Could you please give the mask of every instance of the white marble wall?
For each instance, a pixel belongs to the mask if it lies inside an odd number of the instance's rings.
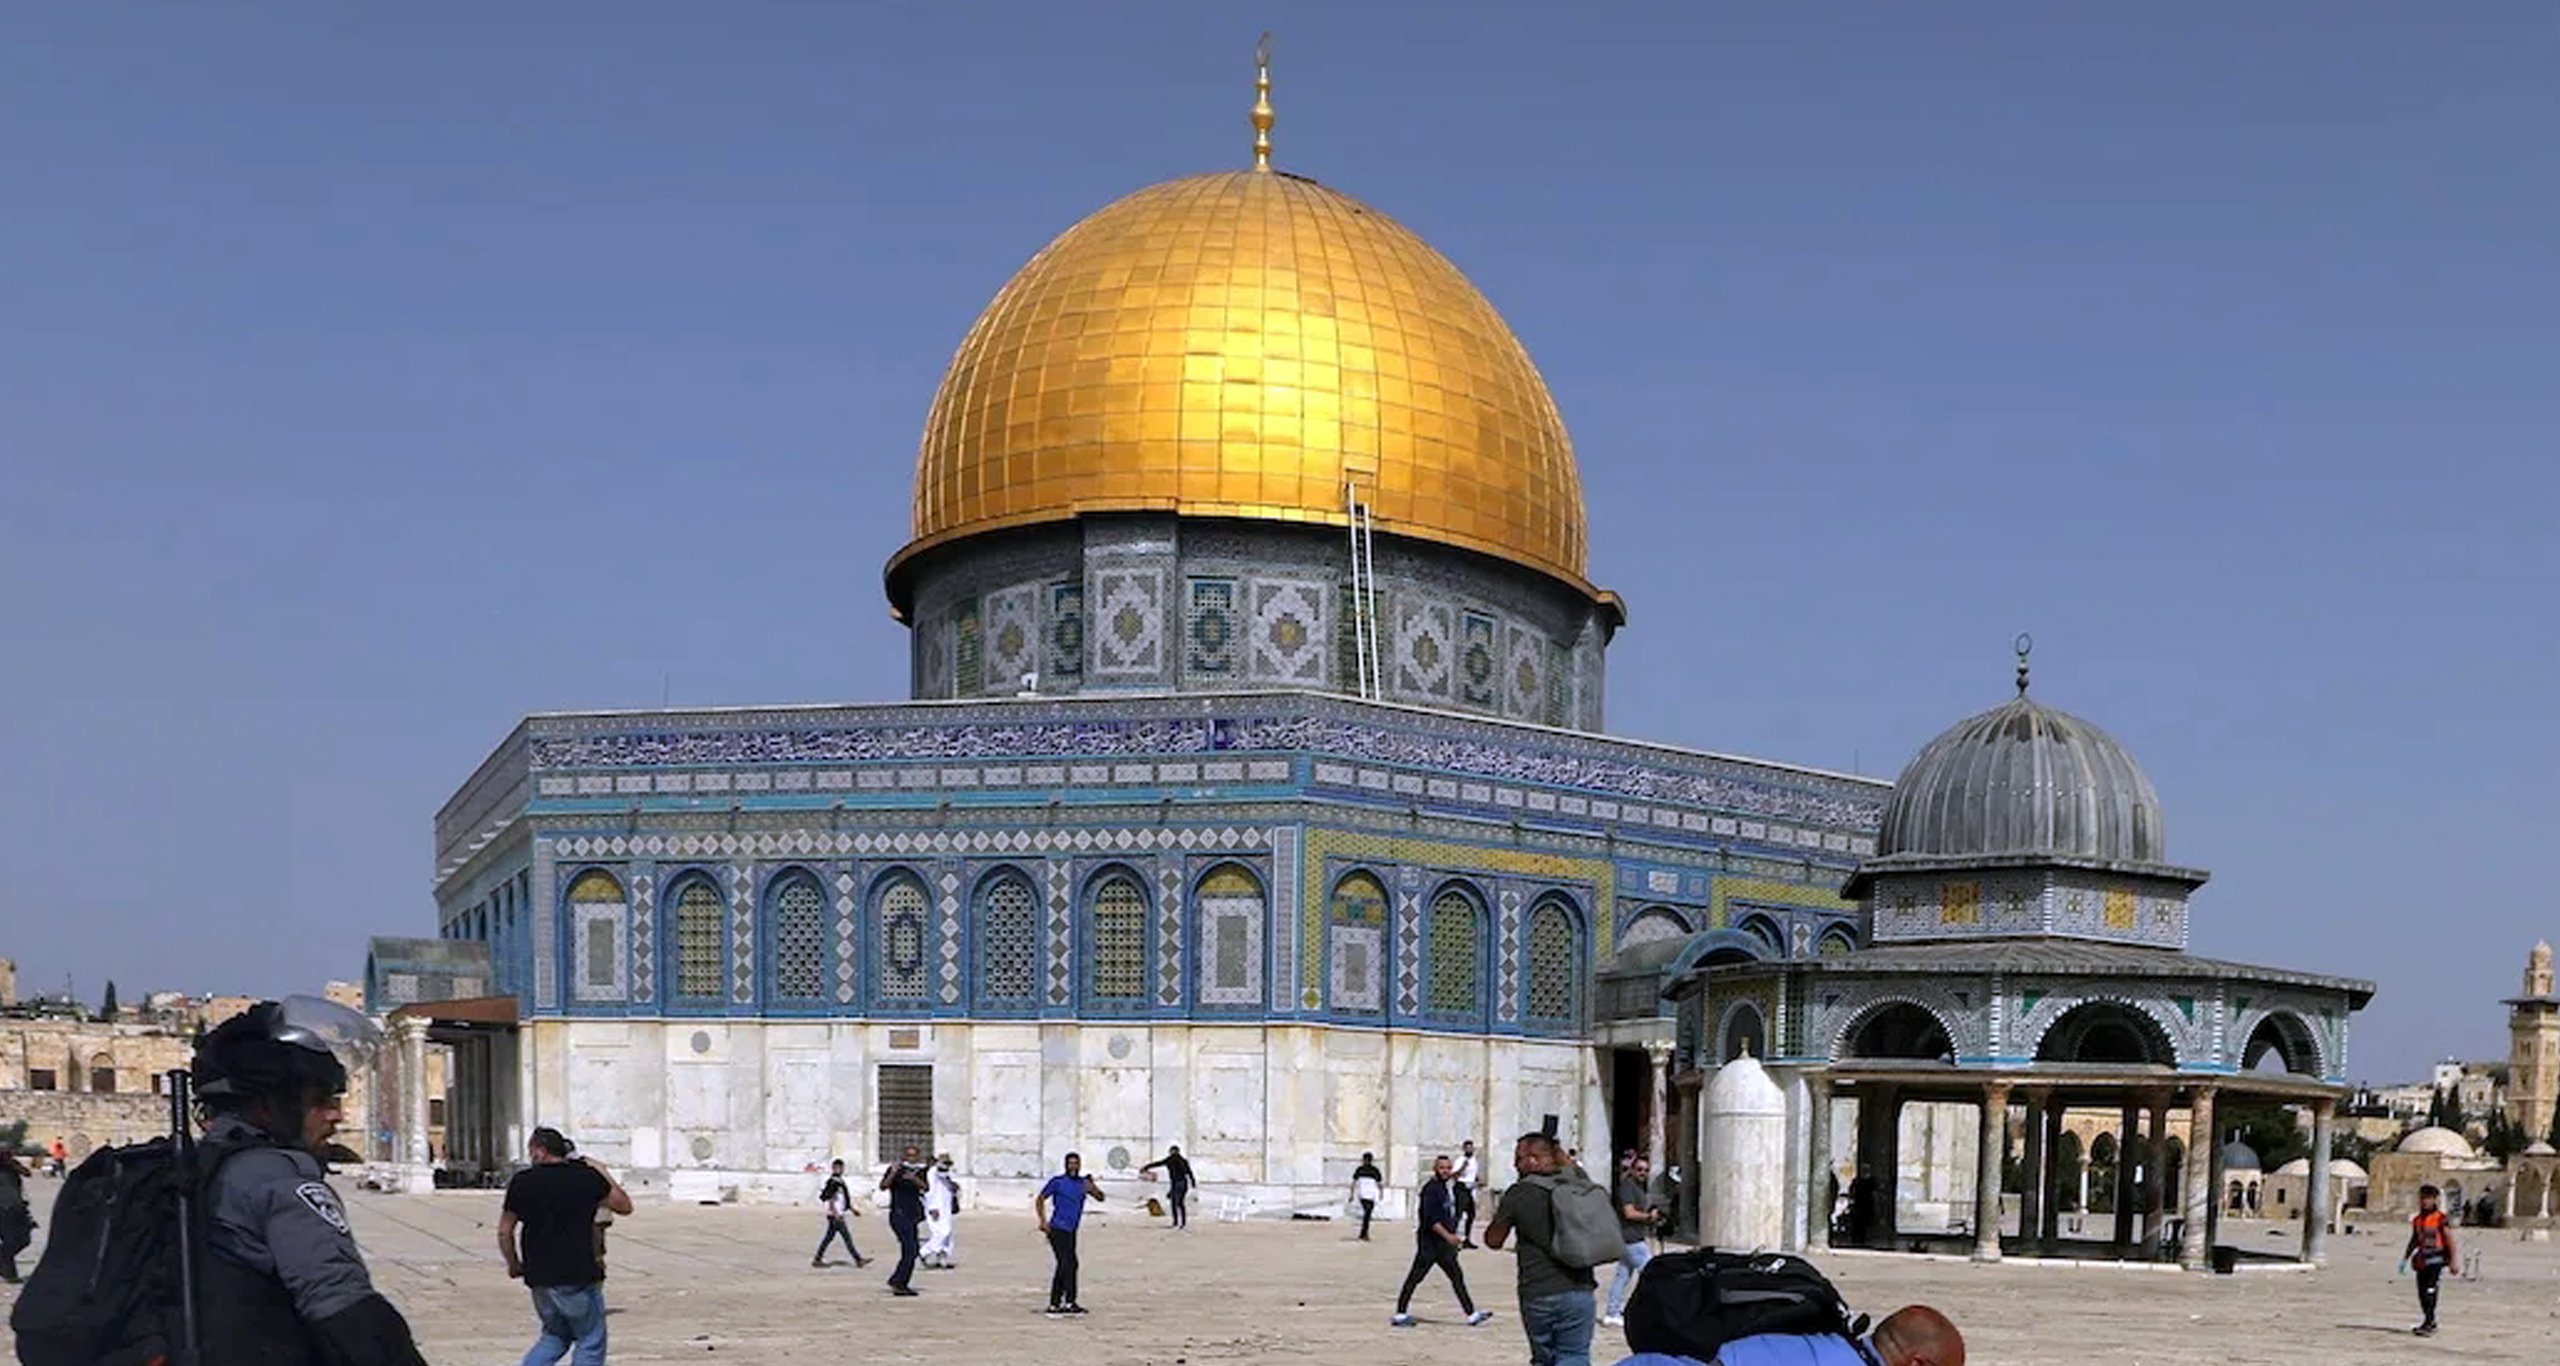
[[[1362,1152],[1374,1152],[1395,1187],[1418,1183],[1431,1157],[1473,1137],[1503,1184],[1512,1140],[1554,1112],[1568,1144],[1605,1148],[1606,1112],[1592,1049],[1581,1044],[1271,1024],[671,1021],[540,1021],[525,1027],[521,1054],[524,1124],[557,1126],[593,1155],[632,1174],[642,1192],[668,1185],[686,1197],[806,1200],[812,1171],[839,1155],[859,1171],[877,1158],[873,1069],[884,1062],[934,1066],[936,1147],[949,1152],[981,1200],[1025,1199],[1072,1149],[1104,1183],[1135,1180],[1135,1167],[1179,1143],[1213,1196],[1248,1195],[1265,1214],[1338,1203]]]

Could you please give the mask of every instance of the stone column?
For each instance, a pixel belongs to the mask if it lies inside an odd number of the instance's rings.
[[[2121,1105],[2117,1150],[2118,1158],[2114,1191],[2113,1242],[2118,1249],[2128,1248],[2135,1239],[2137,1188],[2135,1176],[2140,1157],[2141,1127],[2139,1105],[2129,1100]]]
[[[410,1169],[406,1180],[413,1190],[432,1190],[431,1161],[429,1150],[426,1051],[429,1020],[420,1016],[399,1019],[394,1026],[394,1036],[398,1050],[401,1093],[397,1111],[396,1160]]]
[[[1667,1151],[1667,1122],[1670,1102],[1669,1069],[1672,1047],[1668,1041],[1657,1041],[1647,1045],[1650,1068],[1651,1093],[1647,1131],[1647,1153],[1650,1170],[1657,1173],[1664,1171]]]
[[[2050,1091],[2031,1087],[2022,1092],[2024,1107],[2024,1148],[2022,1164],[2021,1245],[2031,1250],[2039,1244],[2043,1227],[2050,1152],[2046,1142],[2046,1109],[2050,1102]]]
[[[1833,1172],[1830,1156],[1831,1083],[1827,1075],[1816,1071],[1807,1076],[1808,1115],[1807,1202],[1807,1251],[1817,1253],[1829,1250],[1833,1201],[1831,1195]]]
[[[2058,1165],[2055,1155],[2059,1152],[2067,1106],[2058,1094],[2047,1091],[2044,1117],[2044,1170],[2041,1176],[2041,1224],[2035,1233],[2043,1251],[2049,1255],[2057,1250],[2060,1230],[2060,1199],[2057,1187]],[[2086,1171],[2085,1154],[2081,1171]]]
[[[2214,1132],[2214,1090],[2210,1087],[2197,1086],[2190,1103],[2190,1134],[2184,1172],[2180,1266],[2190,1271],[2208,1269],[2211,1248],[2208,1239],[2208,1227],[2216,1193],[2213,1189],[2210,1157]]]
[[[2171,1096],[2165,1092],[2151,1092],[2144,1097],[2143,1103],[2149,1112],[2149,1136],[2143,1152],[2144,1171],[2142,1235],[2144,1258],[2155,1257],[2161,1238],[2165,1211],[2168,1201],[2166,1186],[2167,1127]]]
[[[2011,1088],[2007,1082],[1987,1083],[1982,1104],[1976,1196],[1974,1261],[1995,1262],[2001,1259],[2002,1188],[2006,1154],[2007,1114]]]
[[[2302,1260],[2316,1267],[2326,1265],[2326,1237],[2331,1216],[2331,1177],[2329,1168],[2335,1101],[2323,1098],[2312,1103],[2312,1144],[2305,1198]]]

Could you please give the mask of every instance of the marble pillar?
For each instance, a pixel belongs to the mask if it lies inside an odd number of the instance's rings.
[[[401,1184],[412,1193],[433,1190],[433,1164],[429,1146],[429,1113],[426,1058],[429,1021],[423,1016],[397,1019],[392,1033],[397,1050],[400,1091],[395,1143],[395,1160],[401,1165]]]
[[[2208,1270],[2210,1257],[2209,1224],[2216,1198],[2209,1158],[2213,1147],[2215,1094],[2211,1087],[2197,1087],[2190,1102],[2189,1145],[2185,1164],[2180,1253],[2180,1267],[2190,1270]]]
[[[2046,1111],[2051,1102],[2049,1091],[2033,1088],[2022,1091],[2024,1107],[2024,1140],[2020,1237],[2021,1245],[2031,1250],[2040,1242],[2044,1221],[2050,1154],[2046,1141]]]
[[[2065,1105],[2058,1094],[2047,1092],[2043,1122],[2045,1129],[2044,1152],[2044,1169],[2041,1179],[2042,1208],[2040,1225],[2035,1235],[2044,1253],[2051,1255],[2058,1247],[2060,1230],[2060,1195],[2058,1187],[2059,1164],[2056,1158],[2064,1131]],[[2085,1158],[2080,1170],[2085,1175]]]
[[[1982,1103],[1976,1195],[1974,1261],[1995,1262],[2001,1260],[2002,1189],[2006,1150],[2008,1105],[2011,1087],[2003,1081],[1987,1084]]]
[[[1831,1221],[1834,1207],[1832,1192],[1834,1176],[1830,1153],[1831,1085],[1829,1078],[1817,1072],[1807,1077],[1807,1251],[1818,1253],[1829,1250]]]
[[[2131,1247],[2135,1238],[2138,1195],[2136,1176],[2141,1157],[2140,1148],[2142,1134],[2138,1104],[2128,1101],[2120,1107],[2117,1140],[2117,1160],[2113,1196],[2113,1245],[2120,1250]]]
[[[1646,1045],[1650,1067],[1650,1100],[1646,1150],[1650,1170],[1659,1173],[1665,1171],[1668,1146],[1667,1124],[1670,1104],[1669,1072],[1672,1044],[1662,1040]]]
[[[2155,1257],[2160,1244],[2168,1199],[2166,1180],[2168,1121],[2171,1098],[2167,1092],[2150,1092],[2145,1095],[2142,1103],[2149,1113],[2149,1134],[2143,1149],[2142,1245],[2145,1259]]]
[[[2333,1135],[2335,1101],[2322,1098],[2312,1104],[2312,1143],[2303,1214],[2302,1260],[2316,1267],[2326,1265],[2326,1237],[2332,1213],[2330,1154]]]

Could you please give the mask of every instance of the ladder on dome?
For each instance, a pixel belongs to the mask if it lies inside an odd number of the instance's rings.
[[[1383,657],[1377,629],[1373,521],[1369,505],[1361,500],[1356,479],[1345,482],[1351,564],[1350,623],[1352,628],[1356,674],[1356,694],[1365,700],[1376,700],[1383,695]]]

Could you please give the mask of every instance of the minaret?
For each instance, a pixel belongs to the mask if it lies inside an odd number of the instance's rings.
[[[2544,1139],[2554,1126],[2555,1104],[2560,1104],[2560,999],[2554,999],[2553,950],[2547,942],[2538,942],[2529,953],[2522,996],[2505,1001],[2510,1011],[2511,1057],[2506,1095],[2508,1115],[2530,1139]]]

